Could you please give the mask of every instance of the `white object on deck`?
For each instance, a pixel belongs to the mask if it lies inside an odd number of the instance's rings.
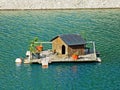
[[[42,67],[44,68],[48,68],[49,58],[50,57],[45,57],[47,58],[42,59],[41,64],[42,62]]]
[[[27,51],[26,54],[26,56],[30,56],[30,51]]]
[[[101,62],[101,60],[98,56],[97,61],[100,62]]]
[[[30,51],[27,51],[26,54],[26,56],[28,56],[29,63],[32,56]]]
[[[18,63],[22,63],[22,59],[20,58],[16,58],[15,62]]]
[[[41,61],[42,65],[48,65],[48,61],[44,60]]]

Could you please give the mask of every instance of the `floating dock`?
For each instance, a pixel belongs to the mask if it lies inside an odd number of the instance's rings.
[[[26,58],[24,59],[24,63],[29,63],[29,64],[33,63],[37,63],[42,64],[43,69],[44,68],[48,68],[49,63],[60,62],[101,62],[101,59],[99,58],[97,53],[96,52],[95,46],[95,42],[91,41],[86,41],[78,34],[62,34],[64,35],[59,35],[55,37],[48,42],[37,42],[38,38],[35,38],[30,45],[30,51],[27,51],[26,54]],[[48,50],[43,50],[43,48],[42,44],[52,44],[52,49]],[[93,47],[90,47],[91,46]]]
[[[59,62],[101,62],[101,59],[98,57],[97,57],[95,53],[85,54],[87,55],[82,55],[78,56],[78,60],[77,58],[76,60],[71,57],[65,56],[66,55],[60,56],[59,55],[52,53],[54,52],[52,52],[48,50],[49,51],[42,51],[40,55],[40,58],[39,59],[37,58],[38,59],[34,58],[30,59],[29,57],[24,59],[24,63],[27,64],[31,64],[36,63],[41,64],[43,68],[48,68],[48,66],[50,63]]]

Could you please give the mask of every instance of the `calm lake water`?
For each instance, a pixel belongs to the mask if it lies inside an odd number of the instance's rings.
[[[0,11],[0,90],[57,90],[120,90],[120,9],[103,9],[99,10],[52,10],[30,11]],[[14,60],[18,57],[24,57],[29,45],[30,41],[35,37],[39,37],[40,41],[48,41],[55,36],[61,34],[66,34],[69,33],[73,33],[82,34],[87,40],[91,40],[96,42],[96,47],[98,51],[100,51],[101,55],[102,63],[56,63],[50,64],[48,69],[42,69],[40,64],[33,64],[32,65],[26,64],[16,65]],[[51,48],[50,46],[46,46],[45,49]]]

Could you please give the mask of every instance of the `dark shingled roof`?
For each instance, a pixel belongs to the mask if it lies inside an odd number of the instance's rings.
[[[70,46],[73,45],[82,45],[87,43],[85,41],[80,35],[76,34],[62,34],[64,35],[59,35],[52,39],[51,41],[52,41],[57,38],[60,37],[66,44]]]

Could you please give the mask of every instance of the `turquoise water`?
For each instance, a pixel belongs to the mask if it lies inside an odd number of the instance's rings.
[[[120,9],[102,9],[100,10],[52,10],[30,11],[0,11],[0,90],[57,90],[120,90]],[[39,37],[40,41],[48,41],[55,36],[60,34],[64,34],[67,33],[76,33],[81,34],[88,40],[92,40],[96,42],[96,47],[98,51],[100,51],[101,55],[102,63],[56,63],[50,64],[48,69],[42,69],[40,64],[33,64],[32,65],[26,64],[16,65],[14,62],[17,57],[24,57],[29,44],[31,40],[35,37]],[[46,46],[45,49],[50,48],[50,46]]]

